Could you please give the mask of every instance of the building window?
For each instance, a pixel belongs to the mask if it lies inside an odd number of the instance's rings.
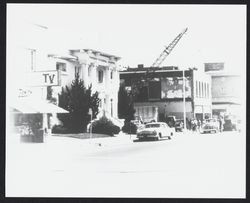
[[[196,81],[196,97],[198,97],[198,81]]]
[[[202,81],[201,84],[201,97],[204,98],[204,85]]]
[[[201,84],[199,80],[199,97],[201,97]]]
[[[79,75],[80,71],[80,67],[79,66],[75,66],[75,75]]]
[[[207,83],[204,83],[204,95],[206,99],[207,97]]]
[[[62,71],[62,72],[66,72],[67,71],[66,68],[66,63],[57,62],[56,65],[56,69]]]
[[[205,92],[205,98],[207,98],[207,83],[204,84]]]
[[[98,82],[101,83],[103,82],[103,72],[104,71],[100,70],[98,72]]]
[[[205,93],[204,88],[204,82],[200,83],[202,84],[202,97],[203,99],[205,94],[203,93]]]
[[[202,83],[203,89],[203,98],[205,98],[205,83]]]
[[[210,94],[209,89],[209,84],[207,84],[207,94],[209,99],[209,92]]]
[[[91,68],[90,64],[88,67],[88,76],[90,76]]]
[[[110,79],[113,79],[113,71],[111,71],[110,74]]]
[[[110,100],[111,108],[111,117],[113,117],[113,99]]]
[[[99,107],[102,108],[102,98],[99,103]]]
[[[31,59],[31,70],[35,70],[35,66],[36,56],[36,50],[34,49],[30,49]]]

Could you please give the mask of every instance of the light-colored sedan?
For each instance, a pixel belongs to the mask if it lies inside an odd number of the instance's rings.
[[[153,122],[145,125],[145,128],[142,129],[137,132],[137,137],[138,139],[149,138],[153,138],[157,140],[158,140],[165,137],[166,138],[171,139],[171,136],[173,136],[175,132],[175,128],[170,128],[166,123],[162,122]]]
[[[203,127],[202,126],[201,133],[205,134],[206,133],[218,133],[219,131],[218,125],[215,123],[215,124],[211,122],[212,123],[206,123]]]

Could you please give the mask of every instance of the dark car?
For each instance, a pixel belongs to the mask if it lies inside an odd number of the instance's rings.
[[[169,116],[166,118],[166,122],[169,126],[170,127],[175,127],[176,117],[174,116]]]
[[[175,122],[175,131],[178,132],[178,131],[181,132],[183,131],[184,125],[184,121],[180,119],[177,119]]]
[[[230,119],[226,120],[225,121],[225,122],[223,126],[223,130],[226,131],[230,131],[237,130],[237,127],[235,122],[234,122]]]

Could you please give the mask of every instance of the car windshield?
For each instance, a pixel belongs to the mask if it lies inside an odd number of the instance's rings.
[[[144,127],[149,128],[156,128],[160,127],[160,124],[148,124]]]

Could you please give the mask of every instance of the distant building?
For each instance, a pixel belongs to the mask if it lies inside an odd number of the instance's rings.
[[[242,93],[240,85],[241,85],[241,78],[239,74],[233,74],[229,73],[224,70],[224,65],[223,63],[205,63],[205,70],[207,74],[211,75],[212,81],[212,109],[213,115],[217,116],[225,114],[231,114],[236,115],[240,113],[239,109],[242,101],[241,100],[241,96],[240,96]],[[218,69],[218,64],[223,64]],[[209,67],[211,68],[206,68]]]
[[[142,117],[150,113],[149,108],[146,107],[152,107],[154,116],[156,111],[158,114],[158,120],[164,120],[168,116],[175,116],[176,118],[183,119],[183,71],[173,66],[158,68],[144,68],[141,66],[137,68],[130,68],[120,72],[120,76],[121,84],[125,85],[127,90],[133,90],[133,84],[145,79],[147,71],[150,79],[147,85],[141,87],[135,102],[136,116],[144,115]],[[188,119],[195,118],[202,120],[206,117],[211,117],[212,112],[211,105],[211,77],[203,72],[195,69],[185,70],[185,75],[186,85],[185,89],[186,101],[185,105],[186,107],[186,115]]]

